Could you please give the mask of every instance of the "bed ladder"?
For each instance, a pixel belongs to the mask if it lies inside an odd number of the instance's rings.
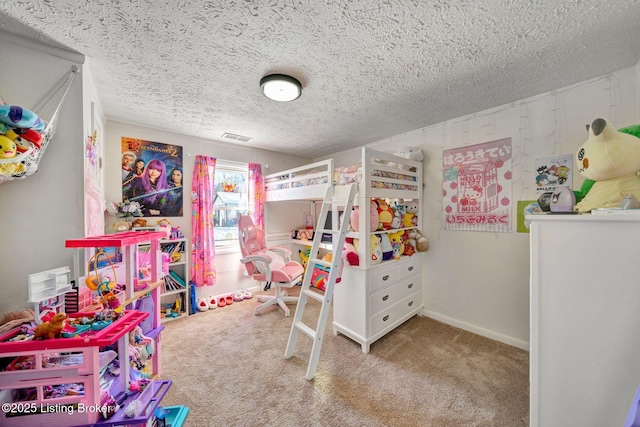
[[[305,378],[310,381],[315,375],[335,285],[342,263],[342,250],[349,225],[350,214],[358,184],[332,186],[328,188],[323,202],[307,264],[299,297],[284,357],[288,359],[293,356],[297,339],[300,331],[311,338],[313,342]],[[303,322],[303,314],[308,298],[312,298],[322,303],[315,331]],[[325,286],[324,295],[310,289],[314,265],[329,267],[329,274]],[[331,234],[333,256],[330,262],[323,260],[319,257],[319,250],[323,234]],[[327,223],[328,215],[330,208],[332,213],[331,229],[319,229]],[[338,217],[343,212],[342,218]],[[339,223],[339,229],[335,227]]]

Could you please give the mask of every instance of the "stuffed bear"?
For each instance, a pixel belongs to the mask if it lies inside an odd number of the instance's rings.
[[[404,147],[394,153],[394,155],[401,157],[419,162],[422,162],[424,158],[422,151],[417,147]],[[401,169],[415,171],[415,168],[404,165],[396,165]]]
[[[114,230],[117,232],[127,231],[131,229],[131,223],[125,220],[120,220],[116,222],[113,225]]]
[[[593,121],[591,125],[587,125],[589,137],[577,151],[576,156],[578,171],[589,185],[594,181],[591,187],[574,209],[580,213],[589,212],[594,209],[618,207],[625,196],[632,195],[640,200],[640,177],[638,173],[640,169],[640,125],[631,126],[617,131],[609,121],[599,117]]]
[[[403,227],[408,228],[412,227],[417,225],[417,213],[419,209],[418,202],[414,200],[411,200],[405,203],[405,210],[404,208],[405,213],[403,219]]]

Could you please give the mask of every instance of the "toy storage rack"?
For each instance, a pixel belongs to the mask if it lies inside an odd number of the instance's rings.
[[[45,340],[15,341],[5,341],[19,334],[20,328],[15,329],[0,337],[0,356],[8,358],[22,356],[34,356],[35,361],[33,369],[0,372],[0,390],[15,390],[37,388],[37,400],[21,402],[31,409],[35,409],[37,413],[25,413],[15,416],[4,411],[0,412],[0,425],[7,427],[16,426],[70,426],[96,423],[101,415],[95,411],[79,411],[80,404],[83,408],[95,408],[99,406],[101,397],[100,380],[100,347],[110,346],[117,343],[118,358],[128,363],[121,363],[118,390],[123,393],[129,387],[129,343],[128,334],[149,314],[135,310],[124,312],[123,316],[104,329],[86,335],[73,338],[60,338]],[[46,386],[73,383],[84,384],[84,395],[74,395],[45,399],[43,389]],[[46,357],[60,354],[82,354],[81,361],[76,364],[44,367],[43,362]],[[73,412],[61,410],[46,410],[52,408],[68,405],[74,408]],[[81,317],[89,313],[75,313],[70,317]]]
[[[123,256],[120,271],[124,268],[124,280],[125,288],[124,305],[126,309],[133,309],[137,300],[150,293],[155,309],[150,313],[151,319],[151,331],[145,334],[155,340],[156,353],[152,359],[152,378],[160,375],[161,364],[160,349],[160,333],[163,328],[160,318],[160,291],[159,286],[162,282],[161,277],[160,245],[159,241],[166,237],[166,233],[155,231],[126,231],[112,234],[66,240],[65,247],[78,249],[77,256],[74,261],[74,266],[77,276],[77,283],[81,284],[85,281],[80,280],[81,272],[85,270],[86,262],[90,257],[88,250],[98,248],[119,248]],[[147,288],[141,291],[135,292],[134,288],[138,280],[138,244],[148,244],[150,248],[151,277]],[[121,277],[117,282],[123,282]]]

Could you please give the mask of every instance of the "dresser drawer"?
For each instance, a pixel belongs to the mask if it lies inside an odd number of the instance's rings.
[[[412,256],[407,260],[396,266],[396,271],[395,273],[398,280],[402,280],[409,277],[421,273],[421,265],[422,257],[416,256]]]
[[[399,280],[397,267],[393,261],[387,261],[385,262],[393,264],[391,265],[385,265],[385,268],[375,270],[370,273],[370,294],[378,290],[386,287],[395,283]]]
[[[374,335],[388,327],[393,325],[404,316],[416,309],[421,303],[420,299],[422,294],[418,292],[404,299],[373,316],[370,320],[370,325],[371,335]]]
[[[419,291],[419,286],[421,286],[421,276],[417,275],[402,281],[396,284],[372,294],[369,297],[369,313],[374,315],[380,311],[384,310],[410,295]]]

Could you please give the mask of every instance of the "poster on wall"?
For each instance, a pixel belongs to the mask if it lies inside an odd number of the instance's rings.
[[[142,211],[145,217],[174,217],[183,215],[183,176],[182,147],[174,145],[126,137],[122,137],[122,194],[123,200],[136,201],[142,205]]]
[[[567,155],[549,157],[540,159],[536,159],[536,193],[553,192],[557,187],[566,186],[572,189],[572,177],[573,157],[572,153]]]
[[[465,147],[445,150],[443,154],[443,217],[445,230],[512,232],[511,162],[512,154],[511,138],[502,139]]]

